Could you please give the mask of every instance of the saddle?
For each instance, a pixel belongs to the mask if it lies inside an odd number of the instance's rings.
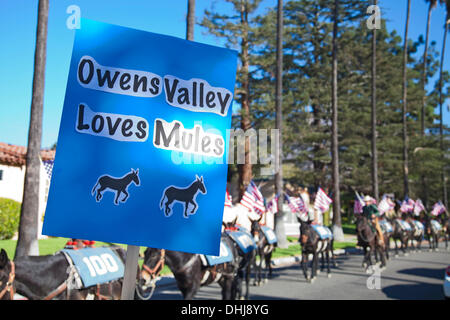
[[[320,225],[311,225],[313,229],[319,236],[321,240],[332,239],[333,237],[333,235],[331,231],[328,227]]]
[[[233,231],[231,230],[225,230],[225,231],[230,237],[238,246],[243,253],[245,254],[250,252],[256,249],[258,247],[257,246],[251,234],[241,228],[241,229]]]
[[[433,228],[434,233],[438,233],[442,228],[442,226],[439,222],[435,220],[431,220],[430,223],[431,223],[431,227]]]
[[[263,232],[265,237],[266,237],[268,244],[273,244],[277,243],[277,238],[273,230],[270,228],[266,226],[261,226],[261,228]]]
[[[379,221],[380,226],[384,233],[389,233],[393,232],[393,228],[391,224],[387,221],[384,219],[380,220]]]
[[[222,240],[224,239],[221,239],[220,246],[220,255],[218,256],[206,255],[200,255],[200,256],[203,266],[208,267],[212,267],[216,265],[225,263],[233,261],[233,255],[231,250],[227,244],[227,243]]]
[[[418,236],[424,233],[424,225],[420,222],[416,220],[413,220],[414,228],[415,226],[415,231],[414,235],[417,236]]]
[[[112,249],[105,247],[99,247],[97,248],[84,248],[76,250],[70,249],[65,249],[61,250],[68,262],[71,268],[70,273],[71,280],[68,285],[72,289],[81,289],[123,278],[124,274],[124,266],[122,261]]]
[[[400,227],[403,231],[411,231],[412,229],[410,225],[406,221],[399,219],[394,220],[396,221],[396,222]]]

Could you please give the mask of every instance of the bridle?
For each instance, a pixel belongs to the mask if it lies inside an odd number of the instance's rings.
[[[151,288],[151,293],[147,296],[146,297],[142,296],[138,287],[136,287],[136,292],[140,299],[143,300],[148,300],[152,297],[154,290],[156,286],[156,280],[159,276],[163,269],[165,264],[165,249],[161,249],[161,255],[158,261],[155,266],[151,268],[144,263],[142,265],[143,270],[141,272],[141,278],[143,278],[142,273],[145,273],[144,272],[149,274],[150,278],[149,280],[145,280],[144,289],[143,287],[144,291],[149,285]]]
[[[10,296],[10,300],[13,300],[14,298],[14,289],[13,284],[15,277],[15,265],[13,261],[9,261],[11,266],[10,269],[10,270],[7,283],[6,284],[2,291],[0,293],[0,298],[1,300],[6,293],[7,292],[9,292]]]

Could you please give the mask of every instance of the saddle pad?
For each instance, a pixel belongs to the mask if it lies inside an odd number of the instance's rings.
[[[380,220],[379,223],[381,228],[382,228],[384,232],[389,233],[393,232],[393,228],[391,224],[388,221],[384,220]]]
[[[311,225],[316,232],[322,240],[327,239],[332,239],[333,237],[333,235],[330,229],[327,227],[319,225]]]
[[[206,265],[209,266],[213,266],[219,264],[230,262],[233,260],[233,255],[231,250],[227,244],[222,240],[221,239],[220,248],[220,256],[204,255],[206,261]]]
[[[410,231],[412,230],[410,225],[405,221],[400,219],[396,219],[397,223],[400,225],[401,229],[405,230],[406,231]]]
[[[255,249],[256,249],[256,244],[252,236],[248,233],[242,230],[238,230],[240,231],[226,231],[227,233],[232,239],[239,247],[244,253],[247,253]]]
[[[102,247],[97,248],[85,248],[77,250],[67,249],[61,250],[68,255],[72,261],[83,283],[84,287],[88,287],[94,285],[111,281],[124,277],[124,266],[122,260],[110,248]]]
[[[415,220],[413,221],[417,229],[422,230],[424,230],[424,225],[419,221]]]
[[[442,228],[441,224],[437,221],[436,220],[432,220],[430,221],[432,226],[436,231],[440,231]]]
[[[261,226],[261,228],[266,238],[268,243],[271,244],[277,243],[277,238],[273,230],[270,228],[266,226]]]

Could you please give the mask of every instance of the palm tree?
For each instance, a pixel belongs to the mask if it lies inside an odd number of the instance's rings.
[[[283,59],[283,0],[278,0],[277,7],[277,38],[276,61],[277,66],[276,71],[276,124],[275,128],[279,130],[279,143],[276,158],[277,163],[275,177],[275,193],[279,195],[278,200],[278,212],[276,216],[275,230],[280,243],[278,244],[281,248],[289,246],[287,244],[284,227],[282,205],[284,203],[283,186],[282,163],[282,81]]]
[[[333,26],[332,53],[332,139],[331,143],[332,163],[333,200],[333,233],[336,240],[341,242],[343,239],[343,234],[340,211],[340,192],[339,169],[338,142],[338,82],[338,70],[337,53],[338,49],[337,45],[338,29],[339,0],[334,0],[334,10],[333,17],[334,21]]]
[[[446,182],[445,171],[444,162],[445,164],[445,158],[443,140],[443,106],[442,87],[443,69],[445,53],[446,45],[446,40],[448,32],[450,21],[450,0],[445,0],[446,8],[446,16],[444,28],[444,34],[443,45],[441,53],[440,71],[439,88],[439,96],[440,118],[440,146],[443,156],[442,180],[443,190],[443,201],[445,206],[448,207],[447,198]]]
[[[194,41],[194,35],[195,15],[195,0],[188,0],[188,12],[186,22],[186,40]]]
[[[403,52],[403,76],[402,89],[403,93],[402,100],[402,111],[403,133],[403,166],[404,188],[404,196],[407,196],[409,194],[408,171],[408,157],[407,124],[407,120],[406,116],[407,110],[407,69],[408,47],[408,35],[410,15],[411,0],[407,0],[407,17],[405,26],[405,30]]]
[[[23,197],[20,220],[18,241],[15,253],[15,257],[30,255],[38,255],[39,251],[37,239],[38,234],[39,198],[39,188],[40,160],[39,156],[42,136],[42,120],[46,55],[47,29],[49,2],[48,0],[39,0],[34,67],[33,87],[28,138],[28,144],[26,160],[26,168]]]
[[[378,163],[376,139],[377,135],[376,126],[376,28],[373,28],[372,31],[372,99],[371,117],[372,141],[372,191],[374,196],[377,201],[379,201],[378,178]],[[376,0],[374,0],[375,7],[379,2]]]

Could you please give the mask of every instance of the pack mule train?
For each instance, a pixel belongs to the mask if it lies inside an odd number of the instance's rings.
[[[184,218],[188,218],[188,208],[190,203],[194,206],[189,214],[194,215],[198,207],[195,198],[199,190],[203,195],[207,193],[202,176],[199,178],[196,174],[196,179],[191,185],[186,188],[180,188],[172,185],[168,187],[163,191],[163,195],[161,199],[160,205],[160,209],[163,209],[164,204],[164,200],[166,199],[164,212],[166,217],[172,216],[173,212],[173,208],[168,207],[175,201],[184,203]]]
[[[116,196],[114,202],[114,204],[118,205],[119,197],[121,193],[125,193],[125,197],[120,200],[121,202],[125,202],[128,198],[130,194],[126,191],[131,182],[133,182],[138,186],[140,185],[140,181],[138,176],[139,170],[130,169],[132,171],[121,178],[116,178],[108,175],[104,175],[99,178],[93,188],[91,192],[93,196],[96,190],[97,192],[95,198],[98,203],[103,197],[102,193],[104,190],[111,191],[116,191]],[[96,189],[99,184],[100,188]]]

